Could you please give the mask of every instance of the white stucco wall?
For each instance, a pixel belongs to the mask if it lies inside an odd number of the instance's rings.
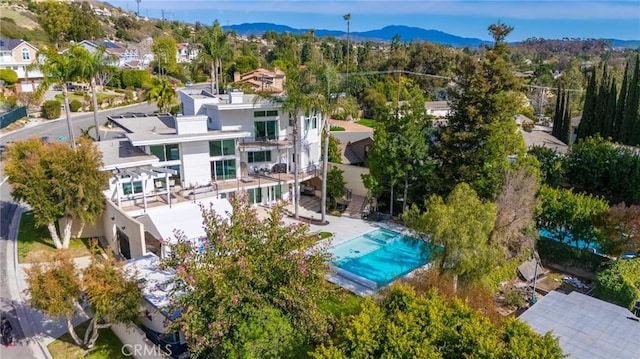
[[[210,183],[212,178],[211,174],[209,150],[209,145],[208,141],[200,141],[196,142],[182,143],[180,146],[180,153],[182,164],[183,181],[185,186],[189,187],[190,186],[205,185]]]

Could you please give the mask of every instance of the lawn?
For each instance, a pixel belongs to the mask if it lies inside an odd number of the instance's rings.
[[[97,100],[99,104],[100,104],[106,100],[112,98],[119,96],[115,94],[105,93],[97,93]],[[71,92],[68,93],[69,101],[70,102],[74,100],[77,100],[81,102],[84,102],[84,96],[80,95],[76,95],[75,93]],[[62,94],[59,94],[54,97],[61,103],[64,103],[64,98]]]
[[[338,318],[342,315],[351,315],[356,314],[360,311],[360,307],[362,300],[362,298],[352,293],[341,287],[330,284],[332,288],[331,290],[331,294],[318,303],[318,307],[332,314]]]
[[[94,347],[88,352],[76,345],[68,332],[48,345],[47,347],[54,359],[80,358],[99,359],[109,359],[132,358],[126,356],[121,352],[123,345],[122,343],[110,328],[99,330],[99,336]],[[75,327],[77,333],[80,338],[84,338],[84,333],[89,323],[88,321]]]
[[[371,119],[363,118],[355,122],[360,125],[372,128],[376,128],[378,124],[375,120]]]
[[[23,214],[21,218],[17,244],[18,258],[18,263],[28,263],[36,261],[41,258],[56,251],[55,246],[46,227],[36,227],[33,212],[28,212]],[[88,240],[78,239],[71,239],[69,249],[73,257],[90,256],[89,244]]]

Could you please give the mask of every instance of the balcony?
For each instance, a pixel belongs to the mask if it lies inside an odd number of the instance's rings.
[[[239,145],[240,151],[271,150],[284,149],[293,149],[293,141],[287,136],[282,136],[278,138],[272,139],[265,137],[247,137],[239,139],[238,143]]]

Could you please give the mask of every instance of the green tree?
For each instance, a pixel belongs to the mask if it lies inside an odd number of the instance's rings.
[[[579,125],[577,129],[577,139],[588,137],[595,133],[596,123],[597,119],[594,117],[597,109],[597,79],[596,68],[594,67],[591,72],[586,91],[585,100],[582,117]]]
[[[93,259],[91,264],[82,274],[82,279],[72,259],[66,251],[60,251],[53,257],[53,261],[46,263],[36,263],[30,268],[26,270],[30,297],[30,302],[33,307],[52,317],[63,317],[66,321],[69,332],[75,343],[86,349],[90,349],[94,346],[99,334],[98,330],[109,327],[115,323],[123,323],[128,324],[137,320],[139,313],[138,309],[143,297],[136,280],[126,277],[122,263],[115,260],[111,254],[104,262]],[[72,319],[77,313],[84,294],[93,314],[83,340],[79,337],[73,326]]]
[[[171,36],[162,36],[154,39],[152,46],[154,57],[155,66],[159,75],[174,74],[179,73],[177,62],[177,46],[175,38]]]
[[[630,260],[624,260],[612,261],[608,268],[598,274],[597,279],[596,296],[602,299],[619,305],[631,309],[640,298],[640,259],[634,259]]]
[[[451,94],[451,103],[452,113],[449,118],[449,124],[440,133],[435,155],[438,164],[433,179],[438,193],[447,194],[457,183],[468,182],[482,198],[494,199],[500,192],[505,170],[510,167],[509,155],[523,156],[525,149],[522,136],[517,132],[514,117],[522,106],[522,97],[520,93],[520,81],[515,77],[512,65],[506,61],[509,47],[505,41],[506,36],[512,31],[511,27],[499,23],[490,26],[489,30],[495,41],[493,46],[489,48],[485,56],[479,59],[469,56],[463,58],[457,72],[457,90]]]
[[[218,21],[216,19],[212,27],[208,28],[200,42],[201,46],[198,61],[210,64],[211,86],[211,92],[214,94],[219,94],[220,84],[219,74],[222,73],[222,63],[231,59],[233,54],[228,43],[228,36],[224,32]]]
[[[10,69],[0,69],[0,79],[4,84],[5,85],[12,85],[18,82],[18,76],[17,74],[14,70]]]
[[[97,79],[100,74],[106,71],[111,71],[112,66],[111,64],[116,60],[113,56],[107,53],[105,48],[102,45],[92,53],[83,47],[76,47],[69,51],[77,51],[74,57],[78,63],[77,63],[80,79],[89,82],[91,87],[92,96],[94,127],[97,141],[100,141],[100,137],[98,120],[97,83]]]
[[[74,3],[69,3],[70,18],[67,19],[71,24],[67,31],[65,38],[68,41],[80,42],[84,40],[93,40],[101,38],[105,35],[104,32],[103,27],[98,17],[90,6],[88,2],[84,1],[80,4]]]
[[[75,147],[75,137],[70,117],[69,98],[66,83],[75,81],[81,77],[80,65],[84,60],[78,55],[83,53],[80,51],[81,46],[76,44],[72,46],[64,52],[60,53],[54,48],[49,48],[38,52],[37,62],[27,68],[37,68],[43,73],[44,78],[38,89],[38,93],[41,94],[51,86],[55,84],[61,87],[64,100],[65,115],[69,137],[69,142],[74,149]]]
[[[640,205],[632,205],[628,206],[623,202],[611,207],[609,211],[599,220],[597,225],[599,230],[603,233],[603,237],[600,243],[600,247],[604,249],[605,253],[613,255],[618,255],[626,251],[631,251],[636,252],[640,247]]]
[[[623,136],[620,141],[629,145],[640,145],[640,55],[636,55],[634,70],[629,82],[621,132]]]
[[[580,240],[585,244],[582,247],[586,248],[592,242],[597,239],[598,234],[594,228],[595,220],[609,210],[609,206],[605,200],[585,194],[575,193],[571,190],[559,189],[551,188],[547,186],[541,186],[538,196],[540,201],[540,206],[536,214],[536,221],[538,226],[546,229],[559,241],[566,242],[569,235],[576,246]]]
[[[335,341],[319,347],[311,355],[314,359],[329,358],[422,358],[428,359],[487,358],[559,359],[564,357],[557,338],[548,333],[544,335],[536,334],[530,327],[514,318],[508,319],[500,326],[491,323],[488,318],[471,309],[461,301],[456,299],[450,302],[432,290],[423,296],[417,295],[412,288],[406,285],[393,285],[378,304],[371,298],[366,299],[359,314],[347,317],[340,323]]]
[[[149,103],[155,101],[161,113],[169,113],[170,109],[177,101],[177,95],[175,90],[171,82],[164,78],[153,78],[153,87],[149,90],[147,94],[147,98]]]
[[[458,279],[467,283],[477,280],[483,275],[497,266],[505,257],[505,249],[490,243],[489,239],[496,222],[496,205],[490,202],[484,203],[467,183],[461,183],[450,194],[445,201],[440,197],[433,195],[425,205],[426,209],[422,213],[415,205],[404,216],[408,226],[422,237],[428,238],[434,265],[441,274],[451,275],[454,279],[454,288],[456,288]]]
[[[307,225],[284,225],[281,206],[273,208],[265,219],[260,220],[244,194],[232,200],[233,210],[228,220],[223,220],[213,207],[203,209],[203,223],[207,236],[203,243],[207,250],[199,251],[186,238],[178,237],[177,245],[172,245],[170,255],[163,262],[164,267],[173,269],[176,273],[173,290],[175,307],[184,308],[181,315],[173,324],[174,329],[182,328],[195,355],[210,351],[212,357],[227,357],[234,353],[241,357],[249,345],[249,351],[257,357],[278,356],[295,346],[305,343],[312,343],[323,338],[329,329],[328,314],[315,305],[326,296],[328,287],[324,279],[328,255],[325,249],[317,246],[316,236],[309,235]],[[257,338],[252,343],[247,337],[239,338],[246,333]]]
[[[332,206],[335,206],[336,199],[342,197],[344,193],[346,183],[343,176],[344,171],[339,168],[334,166],[328,171],[326,180],[327,182],[326,188],[328,196],[331,200]]]
[[[542,146],[534,146],[528,150],[528,154],[534,156],[540,164],[541,177],[542,183],[552,187],[559,187],[564,180],[563,156],[554,149]]]
[[[328,162],[341,164],[342,160],[340,148],[340,141],[330,134],[329,133],[328,154]],[[324,147],[324,141],[326,141],[326,136],[323,136],[322,141]]]
[[[102,192],[107,184],[109,174],[101,170],[102,162],[101,153],[92,142],[82,138],[78,140],[78,146],[75,150],[64,143],[43,143],[38,137],[22,141],[18,141],[6,148],[3,158],[5,165],[4,170],[12,187],[12,197],[17,201],[24,201],[33,209],[36,226],[47,226],[56,248],[68,248],[71,235],[71,229],[74,221],[79,220],[82,226],[86,223],[93,223],[99,218],[104,208],[104,197]],[[54,222],[64,219],[60,226],[60,236]]]
[[[61,41],[65,40],[67,32],[68,32],[72,25],[71,18],[71,10],[68,4],[62,2],[47,1],[43,2],[39,2],[35,8],[38,22],[47,35],[52,43],[57,44]]]

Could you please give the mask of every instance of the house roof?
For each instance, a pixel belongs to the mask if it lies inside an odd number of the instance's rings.
[[[37,48],[26,41],[25,40],[17,39],[11,39],[3,37],[0,37],[0,51],[11,51],[20,45],[24,43],[36,50],[37,50]]]
[[[526,147],[530,148],[534,146],[541,146],[550,148],[555,150],[560,153],[567,153],[568,146],[561,141],[555,137],[551,135],[551,128],[546,127],[542,126],[535,126],[531,132],[523,131],[519,131],[522,133]]]
[[[175,205],[171,207],[163,207],[155,209],[143,215],[136,218],[136,220],[143,224],[146,232],[148,232],[157,239],[165,243],[176,243],[177,241],[174,231],[179,230],[188,240],[196,242],[200,239],[206,237],[206,233],[203,227],[203,219],[200,205],[207,209],[213,209],[216,214],[225,219],[229,218],[232,211],[231,203],[226,199],[209,199],[196,203],[186,203]]]
[[[167,308],[170,303],[170,292],[172,288],[170,281],[175,275],[175,271],[168,269],[161,270],[160,265],[160,259],[154,253],[147,253],[146,255],[128,260],[124,264],[125,271],[130,278],[135,278],[141,284],[143,295],[146,301],[156,308],[161,310]]]
[[[98,149],[103,154],[103,170],[110,170],[118,168],[126,168],[157,164],[159,160],[156,156],[147,154],[138,148],[134,146],[126,139],[115,139],[117,140],[95,142]]]
[[[640,321],[627,309],[574,291],[567,295],[556,291],[552,291],[540,300],[518,318],[525,321],[539,334],[544,334],[551,331],[554,336],[558,336],[563,353],[570,354],[571,358],[618,359],[637,359],[640,346]]]

